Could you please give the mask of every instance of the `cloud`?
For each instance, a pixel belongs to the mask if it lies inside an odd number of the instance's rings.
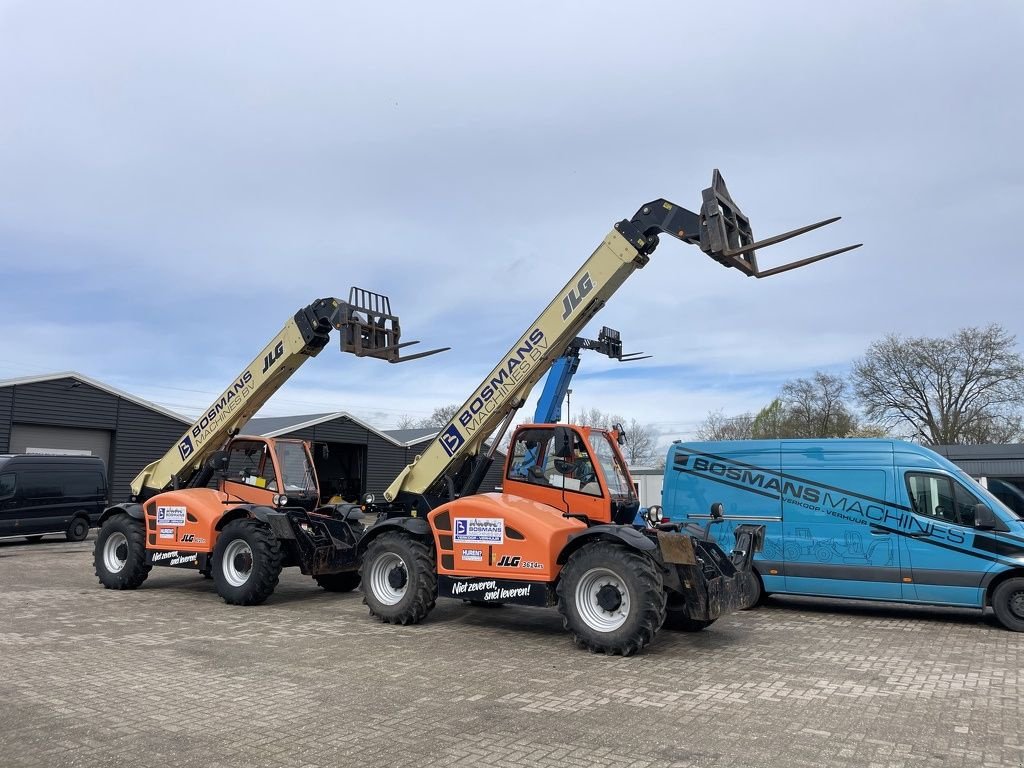
[[[390,294],[407,338],[454,346],[451,353],[397,368],[323,352],[266,406],[274,414],[349,409],[382,422],[463,400],[617,222],[659,195],[694,209],[716,166],[761,237],[840,213],[844,222],[759,255],[769,265],[860,240],[864,249],[775,279],[754,282],[667,237],[649,263],[623,286],[587,330],[616,326],[630,347],[656,356],[628,370],[596,358],[585,359],[574,397],[682,432],[710,410],[757,408],[785,379],[821,368],[840,371],[882,334],[944,335],[961,326],[998,322],[1019,335],[1021,267],[1015,230],[1024,184],[1024,107],[1012,95],[1024,61],[1016,38],[1024,18],[1019,3],[990,3],[982,15],[968,5],[755,3],[694,9],[678,3],[647,2],[625,17],[620,4],[366,4],[187,3],[96,7],[70,3],[11,3],[0,15],[0,263],[4,289],[0,375],[16,376],[73,368],[184,411],[201,409],[301,305],[356,285]]]

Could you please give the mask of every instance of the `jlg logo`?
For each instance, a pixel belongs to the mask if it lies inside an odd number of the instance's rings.
[[[562,301],[564,309],[562,319],[566,320],[573,311],[581,304],[583,300],[593,289],[593,283],[588,271],[579,280],[575,289],[571,289]]]
[[[278,342],[273,351],[264,357],[262,373],[266,373],[270,368],[284,353],[284,347],[283,342]]]
[[[194,543],[196,538],[194,534],[185,534],[181,537],[180,541],[184,543]]]
[[[519,567],[521,556],[516,556],[504,555],[499,560],[497,564],[500,567],[510,567],[514,568]]]

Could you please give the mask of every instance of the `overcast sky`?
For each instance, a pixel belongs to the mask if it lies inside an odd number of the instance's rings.
[[[399,367],[339,354],[333,345],[301,370],[264,410],[263,416],[348,410],[382,428],[465,398],[617,222],[659,196],[695,210],[716,166],[760,238],[835,214],[844,221],[759,256],[763,267],[859,241],[864,248],[797,272],[758,282],[721,267],[694,248],[668,239],[596,317],[589,334],[606,324],[621,330],[628,349],[656,356],[627,366],[587,356],[573,385],[573,407],[598,407],[655,424],[666,440],[688,436],[710,409],[758,409],[788,379],[822,369],[843,373],[871,341],[887,333],[942,336],[966,325],[1000,324],[1023,338],[1022,277],[1024,2],[597,3],[73,2],[0,2],[0,379],[74,369],[190,416],[208,404],[299,307],[320,296],[346,297],[352,284],[389,294],[406,336],[453,351]]]

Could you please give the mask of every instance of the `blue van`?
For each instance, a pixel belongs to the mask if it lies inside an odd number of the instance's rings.
[[[999,621],[1010,630],[1024,631],[1024,520],[950,461],[919,445],[884,439],[821,439],[673,443],[668,452],[663,493],[663,514],[674,522],[708,523],[711,503],[724,502],[727,520],[713,529],[718,540],[732,541],[732,528],[741,523],[762,523],[767,527],[764,548],[754,559],[763,594],[795,594],[982,608],[991,605]]]

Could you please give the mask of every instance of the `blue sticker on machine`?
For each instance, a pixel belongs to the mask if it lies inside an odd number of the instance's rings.
[[[453,456],[456,451],[465,443],[465,439],[453,423],[439,437],[439,441],[446,452],[448,456]]]

